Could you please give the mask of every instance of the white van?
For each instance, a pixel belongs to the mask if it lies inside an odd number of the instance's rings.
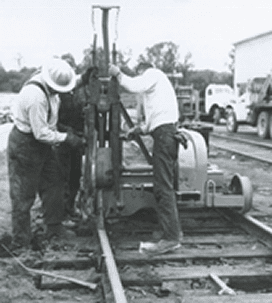
[[[224,84],[211,84],[209,85],[208,85],[205,91],[205,114],[208,114],[209,116],[215,124],[219,123],[221,118],[225,118],[225,110],[230,101],[234,96],[234,92],[232,88],[228,85]]]

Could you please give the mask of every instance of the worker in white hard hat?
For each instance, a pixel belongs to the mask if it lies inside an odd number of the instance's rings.
[[[153,65],[147,62],[143,62],[138,65],[137,70],[138,76],[134,77],[130,77],[121,72],[120,68],[114,64],[109,67],[109,75],[117,78],[121,86],[131,93],[141,94],[145,119],[145,123],[132,128],[128,131],[128,138],[135,136],[135,134],[140,135],[150,134],[154,138],[153,153],[154,194],[157,205],[156,209],[162,232],[162,238],[158,242],[143,249],[146,253],[153,254],[160,254],[175,250],[180,247],[180,234],[181,230],[174,188],[174,174],[177,157],[177,142],[175,138],[176,130],[176,125],[178,121],[178,105],[174,89],[166,75],[160,70],[153,67]]]
[[[62,223],[64,214],[63,189],[64,181],[52,147],[57,144],[65,142],[71,146],[76,148],[83,145],[83,139],[71,132],[59,132],[56,127],[58,118],[58,112],[60,104],[58,93],[70,92],[84,77],[77,78],[74,71],[67,62],[57,58],[54,58],[42,66],[41,70],[32,77],[23,87],[18,95],[17,104],[17,109],[14,114],[14,126],[9,136],[8,143],[8,169],[9,175],[10,195],[12,206],[12,243],[11,248],[14,250],[22,248],[30,248],[31,239],[30,210],[38,194],[42,202],[44,221],[47,227],[47,238],[60,237],[66,236]]]

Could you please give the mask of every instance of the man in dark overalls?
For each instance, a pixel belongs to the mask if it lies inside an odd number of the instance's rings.
[[[80,187],[80,181],[82,174],[82,164],[83,148],[73,148],[66,144],[60,144],[56,149],[59,164],[65,179],[65,191],[64,195],[65,211],[66,220],[79,220],[79,215],[76,211],[75,206],[75,200]],[[79,136],[83,137],[84,125],[84,108],[86,101],[84,87],[78,85],[75,89],[67,93],[59,94],[61,101],[57,127],[59,131],[64,132],[69,130]],[[90,77],[94,72],[98,72],[97,67],[91,67],[81,76],[82,82],[87,83]],[[77,67],[74,58],[69,54],[64,54],[61,58],[67,62],[74,70],[76,73]]]
[[[56,149],[56,151],[61,169],[65,179],[65,190],[64,199],[66,218],[69,219],[77,219],[77,214],[75,210],[75,199],[80,187],[80,180],[82,173],[82,160],[83,150],[81,147],[77,148],[73,148],[66,144],[60,144]],[[83,136],[84,119],[83,115],[83,111],[85,100],[84,91],[80,88],[76,88],[71,92],[60,94],[61,103],[59,111],[58,130],[64,132],[69,130],[79,136]]]
[[[68,63],[60,59],[54,58],[42,67],[41,71],[32,77],[24,86],[18,95],[17,106],[17,110],[14,116],[14,126],[9,136],[8,145],[8,168],[9,174],[10,196],[12,204],[12,249],[24,247],[29,248],[31,239],[30,210],[38,193],[41,200],[44,213],[44,221],[47,227],[47,236],[49,239],[55,236],[62,236],[64,233],[62,223],[64,216],[64,186],[63,176],[58,165],[53,146],[64,142],[68,145],[77,148],[83,145],[83,140],[72,132],[59,132],[57,129],[58,113],[60,104],[59,93],[65,93],[73,90],[77,82],[77,78],[73,70]]]

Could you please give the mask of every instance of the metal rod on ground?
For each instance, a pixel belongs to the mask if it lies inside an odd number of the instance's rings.
[[[97,286],[97,284],[92,283],[83,281],[73,278],[55,274],[53,273],[42,270],[33,269],[26,266],[16,257],[14,255],[6,246],[2,244],[2,246],[15,260],[21,267],[30,273],[37,275],[43,276],[47,276],[53,278],[59,279],[71,282],[88,288],[92,290],[96,290]]]

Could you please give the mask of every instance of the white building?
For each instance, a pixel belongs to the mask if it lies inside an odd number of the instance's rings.
[[[235,94],[239,95],[241,93],[241,89],[245,88],[248,82],[254,78],[265,78],[268,74],[272,72],[272,31],[271,31],[252,37],[234,43],[235,51],[235,61],[234,82],[234,86]]]

